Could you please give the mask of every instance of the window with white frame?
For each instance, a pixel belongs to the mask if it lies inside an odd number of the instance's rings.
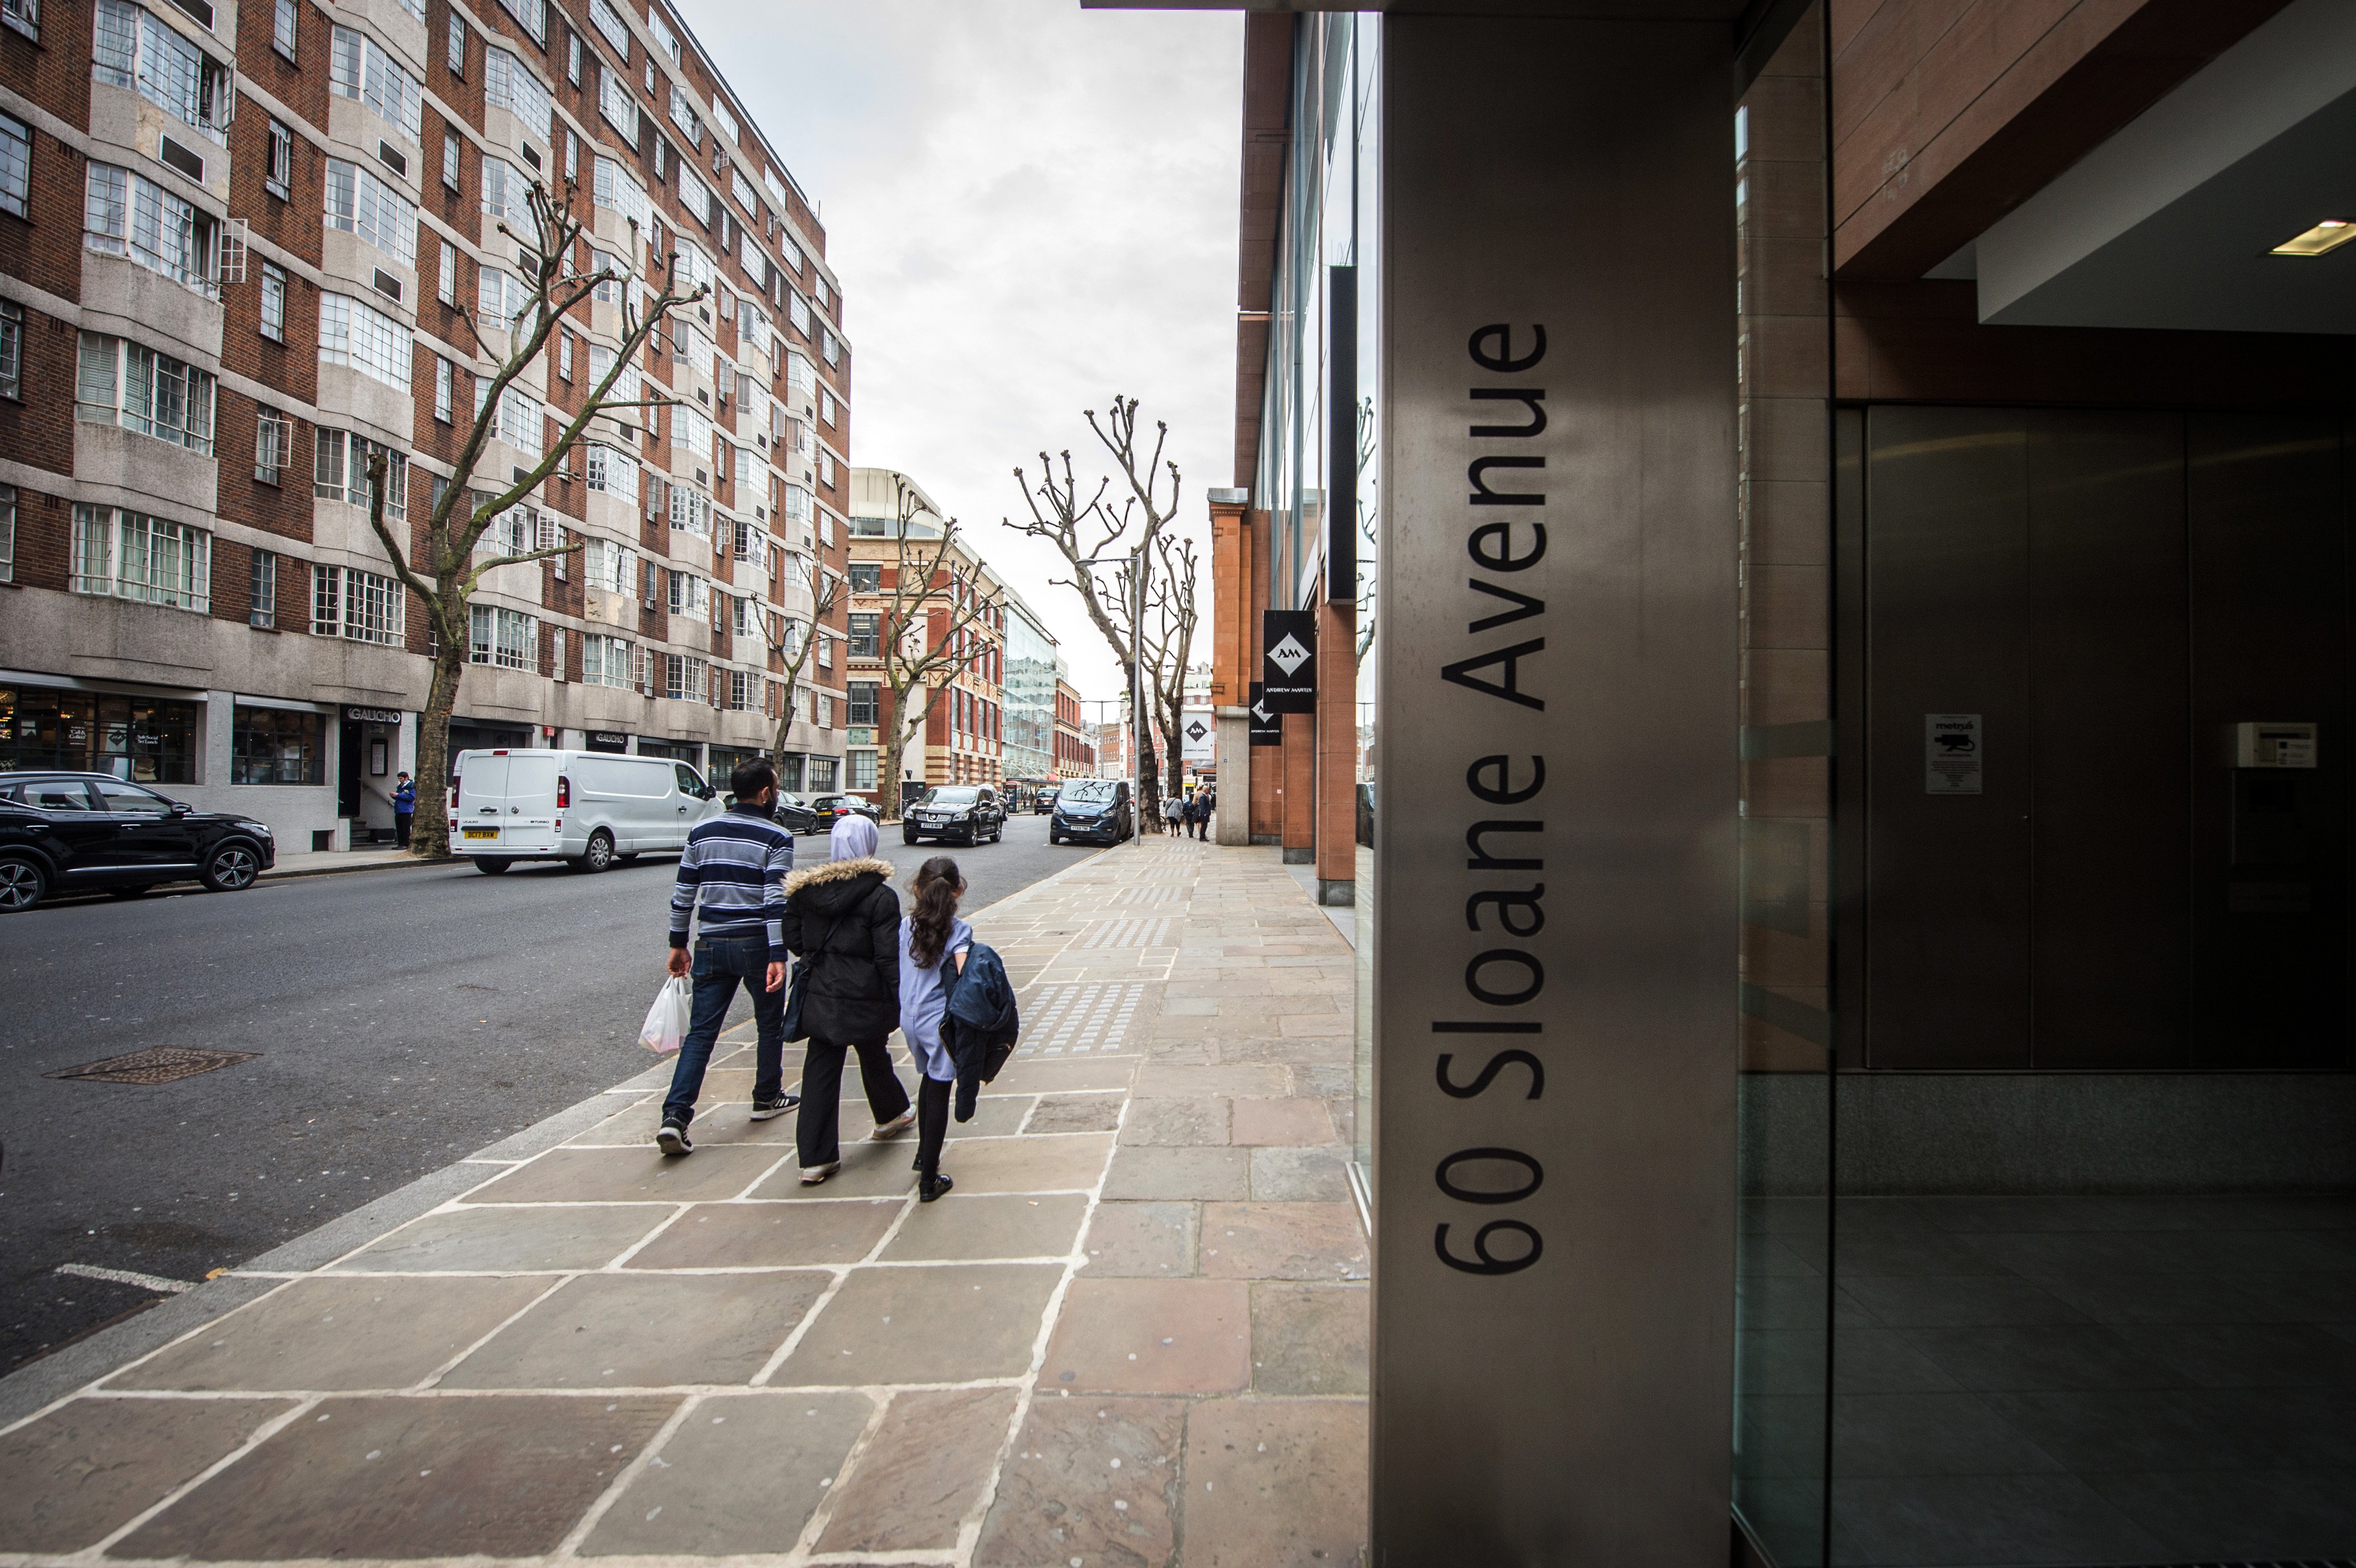
[[[659,6],[649,5],[648,27],[656,43],[669,58],[674,64],[681,61],[681,49],[678,38]]]
[[[216,378],[210,373],[127,339],[87,332],[80,336],[76,389],[76,416],[92,423],[114,424],[207,456],[212,456]]]
[[[602,444],[589,443],[583,446],[587,487],[591,490],[607,494],[634,506],[637,497],[637,467],[634,459],[623,452]]]
[[[530,297],[521,280],[500,268],[484,264],[478,268],[477,307],[486,326],[502,330],[511,330],[530,308]],[[487,170],[497,160],[485,159]]]
[[[709,498],[682,486],[673,485],[670,489],[669,511],[671,529],[708,540],[712,537],[712,504]]]
[[[14,582],[14,563],[17,507],[17,491],[15,486],[0,486],[0,582]]]
[[[822,331],[822,354],[829,366],[839,366],[841,351],[841,343],[832,331]]]
[[[789,391],[803,396],[813,395],[818,388],[814,369],[808,358],[796,350],[788,350],[787,357],[787,380]]]
[[[574,377],[575,335],[569,331],[559,331],[560,346],[558,372],[561,379],[570,382]]]
[[[438,242],[439,256],[438,263],[437,296],[444,304],[455,306],[457,302],[456,269],[457,252],[456,246],[446,239]]]
[[[270,551],[256,549],[251,551],[251,564],[249,610],[249,625],[266,629],[274,628],[278,554]]]
[[[776,238],[780,259],[786,267],[797,275],[805,271],[805,259],[799,248],[782,229]],[[786,197],[782,186],[772,183],[772,188],[781,209],[786,205]],[[775,177],[773,174],[766,177],[774,182]]]
[[[93,252],[122,256],[212,298],[219,294],[214,275],[220,221],[210,213],[134,171],[94,162],[87,165],[84,220],[85,247]]]
[[[815,510],[812,492],[798,484],[788,482],[783,486],[781,513],[787,521],[806,524],[811,521]]]
[[[275,485],[279,483],[283,470],[293,459],[293,425],[290,418],[265,405],[258,410],[254,476],[257,481]]]
[[[797,291],[788,291],[788,317],[793,328],[807,339],[813,330],[813,317],[807,300]]]
[[[830,305],[830,285],[826,277],[822,274],[816,274],[811,281],[811,288],[816,304],[822,312]]]
[[[758,463],[757,455],[752,446],[739,446],[733,448],[734,465],[733,480],[739,488],[749,488],[755,484],[756,472],[766,470],[766,465]]]
[[[519,610],[477,604],[470,606],[469,662],[510,669],[536,671],[538,667],[538,629],[535,618]]]
[[[706,702],[706,682],[708,668],[704,660],[690,656],[665,654],[664,693],[667,698],[697,702]]]
[[[712,448],[714,431],[711,420],[698,409],[682,404],[673,407],[670,443],[674,447],[695,456],[699,461],[707,459]]]
[[[615,542],[592,538],[584,542],[584,587],[626,596],[635,592],[633,552]]]
[[[508,109],[527,127],[544,138],[551,136],[553,122],[553,104],[551,91],[529,70],[519,57],[501,48],[490,47],[486,48],[485,90],[487,106]]]
[[[291,63],[296,59],[298,0],[274,0],[273,36],[273,48]]]
[[[480,161],[481,209],[487,215],[519,223],[529,217],[528,183],[521,172],[501,158],[485,156]]]
[[[681,236],[677,242],[678,263],[673,281],[674,286],[683,292],[698,287],[709,289],[718,282],[712,259],[693,242]]]
[[[436,355],[435,360],[435,378],[434,413],[436,419],[445,424],[455,420],[455,368],[450,361]]]
[[[409,463],[405,455],[389,446],[344,430],[315,427],[314,496],[318,499],[338,501],[362,508],[370,506],[369,457],[380,453],[386,458],[386,515],[391,519],[406,519],[406,484]]]
[[[546,38],[546,0],[501,0],[501,5],[526,30],[535,42],[544,45]]]
[[[24,317],[22,306],[15,301],[0,300],[0,397],[20,399],[24,345]]]
[[[540,460],[543,448],[543,405],[539,401],[511,384],[501,392],[495,433],[499,439],[513,446],[533,465]]]
[[[567,41],[567,74],[571,85],[577,87],[581,84],[584,51],[581,36],[570,33]],[[573,175],[575,159],[573,137],[569,131],[567,136],[568,145],[567,170],[568,176]]]
[[[332,92],[361,102],[385,120],[402,129],[412,142],[422,139],[422,84],[372,38],[351,28],[337,26],[332,35],[330,85]],[[115,0],[100,0],[103,5]]]
[[[259,306],[259,329],[262,335],[283,343],[284,339],[287,295],[287,280],[285,273],[274,263],[265,262],[261,263]]]
[[[264,180],[267,192],[281,200],[290,199],[294,145],[294,134],[291,128],[273,118],[269,123]]]
[[[600,65],[598,100],[601,115],[620,133],[627,145],[635,145],[639,138],[639,108],[626,75]],[[601,166],[607,160],[600,159]]]
[[[816,660],[819,669],[830,671],[833,666],[833,651],[835,638],[820,630],[817,635]]]
[[[29,125],[13,115],[0,112],[0,210],[28,218],[32,138]]]
[[[585,683],[626,689],[637,685],[632,645],[622,638],[585,632],[582,637],[582,681]]]
[[[393,317],[377,310],[364,301],[337,294],[321,295],[320,360],[325,364],[346,366],[404,392],[411,386],[413,343],[412,331]]]
[[[679,83],[673,82],[669,90],[669,119],[680,130],[691,146],[700,149],[701,139],[701,122],[694,108],[692,101]]]
[[[223,142],[235,104],[230,70],[154,14],[125,0],[98,0],[93,51],[95,80],[108,85],[133,91],[216,142]]]
[[[668,610],[672,615],[707,622],[711,618],[712,607],[710,584],[706,580],[688,572],[668,569]]]
[[[468,32],[465,17],[454,7],[448,18],[445,44],[445,64],[450,73],[462,79],[465,75]]]
[[[627,63],[630,56],[631,36],[625,22],[608,0],[591,0],[588,12],[590,19],[598,31],[619,54],[624,63]]]
[[[442,166],[442,181],[452,193],[458,191],[461,185],[461,140],[455,132],[444,133]]]
[[[405,602],[402,587],[394,578],[359,569],[314,564],[312,634],[386,646],[400,646],[404,639]]]
[[[416,208],[365,166],[329,157],[326,165],[325,224],[329,228],[356,234],[364,242],[414,265],[418,220]]]
[[[703,181],[683,165],[680,171],[679,183],[681,206],[708,228],[714,222],[712,193]]]
[[[836,401],[830,392],[821,390],[819,396],[819,410],[821,421],[827,424],[833,425],[838,423],[839,409]]]
[[[758,675],[741,670],[730,670],[728,673],[725,707],[732,711],[743,711],[758,707],[760,700],[761,679]]]
[[[593,176],[593,190],[594,204],[616,212],[626,221],[636,222],[642,231],[651,223],[651,209],[647,190],[621,164],[602,155],[595,159]],[[616,258],[607,258],[616,274],[626,275],[629,269]]]
[[[741,142],[740,125],[734,113],[723,100],[715,95],[710,106],[711,119],[715,128],[733,145]],[[757,209],[748,202],[745,206],[757,216]]]
[[[592,274],[606,274],[594,285],[594,298],[598,304],[621,304],[627,286],[635,284],[626,263],[618,257],[605,252],[592,250]],[[599,165],[607,160],[599,159]]]
[[[112,596],[207,614],[209,610],[209,574],[212,535],[204,530],[115,507],[77,503],[73,512],[70,587],[76,593]]]

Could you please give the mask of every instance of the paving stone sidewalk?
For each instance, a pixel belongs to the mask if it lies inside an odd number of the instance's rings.
[[[668,1063],[602,1097],[612,1113],[562,1144],[512,1162],[484,1160],[480,1185],[318,1268],[266,1277],[256,1298],[0,1432],[0,1563],[444,1560],[974,1564],[976,1568],[1285,1568],[1361,1563],[1365,1532],[1367,1247],[1349,1190],[1352,954],[1270,852],[1173,840],[1113,850],[991,907],[976,922],[1023,988],[1024,1043],[945,1151],[956,1192],[929,1207],[914,1201],[913,1138],[876,1144],[856,1090],[846,1094],[842,1174],[815,1189],[798,1184],[791,1118],[750,1122],[751,1048],[741,1038],[709,1076],[692,1156],[667,1162],[649,1146]]]

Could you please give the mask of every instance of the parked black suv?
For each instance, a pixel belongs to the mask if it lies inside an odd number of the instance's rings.
[[[1064,783],[1057,794],[1049,827],[1049,843],[1055,845],[1066,839],[1099,839],[1107,844],[1117,844],[1131,837],[1134,828],[1130,786],[1125,780],[1083,779]]]
[[[1003,801],[993,788],[987,786],[941,786],[933,788],[906,808],[903,817],[904,843],[916,844],[926,836],[972,845],[986,837],[992,843],[1002,840],[1006,813]]]
[[[274,864],[274,841],[270,827],[237,813],[201,811],[133,783],[97,773],[0,772],[0,915],[29,909],[49,892],[92,887],[132,897],[165,882],[197,879],[211,891],[242,891]]]

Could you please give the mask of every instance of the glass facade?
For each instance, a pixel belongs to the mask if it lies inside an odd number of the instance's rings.
[[[1258,459],[1251,503],[1269,513],[1269,609],[1307,608],[1329,598],[1329,496],[1354,495],[1358,796],[1355,889],[1358,975],[1352,1143],[1361,1193],[1370,1190],[1373,1062],[1372,929],[1379,872],[1373,848],[1378,566],[1377,554],[1382,364],[1379,327],[1379,17],[1341,14],[1302,18],[1296,26],[1285,191],[1269,311],[1269,335]],[[1335,355],[1337,332],[1355,352]],[[1336,476],[1336,462],[1349,462],[1355,472]]]
[[[1004,778],[1009,780],[1044,780],[1053,777],[1055,766],[1055,703],[1059,663],[1054,639],[1033,621],[1027,608],[1010,597],[1005,620],[1002,706]]]
[[[198,703],[41,688],[0,688],[0,771],[49,768],[97,771],[144,783],[197,783]]]

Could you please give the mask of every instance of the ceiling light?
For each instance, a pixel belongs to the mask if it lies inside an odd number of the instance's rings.
[[[2292,256],[2317,256],[2324,254],[2356,238],[2356,221],[2346,220],[2327,220],[2272,249],[2270,254]]]

